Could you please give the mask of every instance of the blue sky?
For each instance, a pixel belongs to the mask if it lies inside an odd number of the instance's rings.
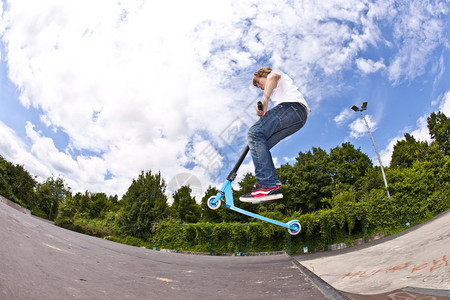
[[[202,0],[185,1],[177,0],[154,3],[147,1],[24,1],[1,1],[0,45],[0,155],[9,161],[23,166],[40,181],[52,176],[62,176],[73,191],[103,192],[121,196],[142,170],[160,171],[168,184],[168,193],[185,183],[191,183],[199,195],[210,185],[220,185],[233,166],[245,144],[246,130],[256,119],[254,107],[262,92],[251,85],[252,74],[262,66],[278,67],[293,78],[312,109],[309,120],[301,131],[283,141],[271,151],[277,165],[293,162],[299,153],[317,146],[327,151],[349,141],[378,164],[372,143],[360,114],[349,109],[353,105],[368,101],[367,117],[384,164],[389,165],[393,145],[408,132],[420,140],[430,141],[425,118],[439,109],[450,116],[450,62],[449,24],[450,5],[448,1],[341,1],[286,1],[227,0],[218,2]],[[240,168],[240,176],[254,169],[249,157]]]

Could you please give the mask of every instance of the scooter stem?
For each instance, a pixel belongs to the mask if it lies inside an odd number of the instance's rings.
[[[247,145],[237,162],[232,170],[229,174],[227,178],[227,180],[229,180],[231,182],[236,178],[237,174],[237,172],[239,168],[246,156],[249,151],[249,146]]]
[[[234,181],[237,175],[237,171],[245,158],[249,150],[249,146],[247,145],[237,162],[233,169],[232,170],[229,174],[227,178],[230,182]],[[258,101],[257,104],[258,109],[261,111],[263,111],[263,105],[261,101]]]

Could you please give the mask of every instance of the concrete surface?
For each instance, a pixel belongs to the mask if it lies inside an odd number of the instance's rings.
[[[169,253],[128,246],[66,230],[40,219],[22,213],[0,202],[0,299],[197,299],[299,299],[364,300],[377,299],[427,300],[448,299],[448,291],[434,288],[448,288],[449,269],[445,245],[449,247],[448,214],[437,219],[437,224],[431,228],[426,225],[399,238],[404,242],[388,241],[386,248],[377,249],[384,244],[373,246],[379,252],[360,255],[372,247],[341,254],[334,257],[303,256],[293,257],[287,255],[218,257]],[[398,289],[409,283],[403,279],[402,272],[414,270],[410,276],[419,278],[426,283],[410,288]],[[414,261],[402,256],[404,247],[409,248],[406,253],[415,251],[413,247],[425,248]],[[309,259],[305,264],[309,269],[299,263],[304,257]],[[400,280],[400,284],[387,284],[387,280],[395,281]],[[358,278],[372,280],[357,283]],[[339,286],[344,292],[338,291],[333,285]],[[382,295],[383,288],[390,290]],[[361,292],[355,292],[354,284]],[[421,286],[433,289],[417,289]],[[411,234],[415,235],[409,239],[404,239]],[[309,271],[314,269],[319,276]],[[369,265],[362,264],[365,259]],[[364,293],[375,294],[369,296]],[[337,265],[342,260],[343,264]]]
[[[217,257],[169,253],[128,246],[62,229],[37,218],[21,213],[0,202],[0,299],[197,299],[347,299],[327,297],[286,255],[247,257]]]
[[[13,202],[6,198],[1,195],[0,196],[0,202],[2,202],[11,207],[21,212],[26,214],[31,215],[31,211]]]
[[[395,236],[377,241],[366,245],[333,252],[295,256],[299,262],[335,288],[342,291],[359,294],[380,294],[408,287],[427,289],[434,289],[443,290],[440,295],[450,297],[450,210],[425,223],[407,230]]]

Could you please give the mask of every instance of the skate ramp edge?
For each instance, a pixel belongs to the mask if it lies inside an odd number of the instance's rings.
[[[302,273],[308,277],[314,284],[325,296],[331,300],[345,300],[350,299],[341,292],[334,288],[311,271],[305,267],[299,262],[295,259],[289,255],[288,256],[292,263],[296,265],[300,271]]]
[[[428,289],[423,288],[407,287],[389,292],[377,294],[356,294],[338,290],[323,280],[307,268],[294,258],[288,255],[289,259],[298,267],[300,271],[308,277],[325,296],[331,300],[379,300],[383,299],[390,300],[446,300],[450,299],[450,290]]]
[[[383,299],[398,300],[446,300],[450,299],[450,290],[428,289],[409,287],[404,288],[380,294],[370,295],[364,295],[342,292],[344,294],[351,300],[379,300]]]
[[[0,202],[2,202],[11,207],[25,214],[30,215],[31,215],[31,211],[13,202],[6,198],[1,195],[0,196]]]

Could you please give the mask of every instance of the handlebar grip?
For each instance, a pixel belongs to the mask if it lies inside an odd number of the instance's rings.
[[[258,101],[257,106],[258,106],[258,110],[263,111],[263,109],[264,109],[261,101]]]

